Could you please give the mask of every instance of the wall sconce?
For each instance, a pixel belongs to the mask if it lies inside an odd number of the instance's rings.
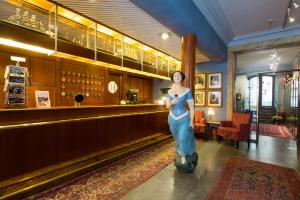
[[[209,116],[209,121],[212,121],[212,116],[215,115],[215,111],[211,108],[209,108],[207,113]]]

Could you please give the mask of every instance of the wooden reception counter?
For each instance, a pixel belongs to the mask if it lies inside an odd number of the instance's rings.
[[[162,106],[151,104],[142,104],[140,105],[125,105],[99,106],[73,107],[61,107],[46,109],[6,109],[0,110],[0,181],[49,166],[60,163],[125,144],[130,142],[162,132],[168,132],[167,117],[168,111]]]

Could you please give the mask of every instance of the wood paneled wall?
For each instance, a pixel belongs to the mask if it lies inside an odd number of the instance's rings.
[[[20,66],[28,67],[29,75],[27,93],[27,107],[35,107],[35,90],[45,90],[49,91],[51,104],[52,107],[57,106],[74,106],[73,96],[79,92],[84,94],[88,93],[82,105],[99,105],[118,104],[122,99],[126,100],[126,94],[129,88],[139,89],[139,94],[138,99],[141,103],[148,102],[152,102],[152,96],[153,79],[148,77],[120,71],[108,69],[103,67],[95,66],[90,64],[49,56],[8,47],[0,45],[0,108],[4,108],[4,99],[5,93],[3,92],[4,82],[4,72],[7,65],[15,65],[15,62],[10,60],[10,56],[18,56],[27,58],[25,63],[20,63]],[[109,95],[107,88],[107,83],[113,76],[118,82],[118,94],[114,95]],[[61,96],[62,91],[66,92],[66,96]],[[62,78],[65,78],[65,82],[62,82]],[[67,72],[72,72],[68,76]],[[82,77],[83,73],[86,77]],[[92,86],[91,82],[95,82]],[[89,84],[86,83],[88,79]]]
[[[67,123],[62,123],[9,129],[0,131],[0,181],[51,165],[63,162],[75,158],[130,142],[137,139],[149,136],[155,133],[168,131],[167,117],[168,111],[163,112],[158,112],[146,113],[142,115],[127,115],[108,118],[94,119],[82,121],[78,121]]]

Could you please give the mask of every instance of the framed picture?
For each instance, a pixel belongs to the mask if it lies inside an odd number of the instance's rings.
[[[222,92],[220,91],[208,91],[208,106],[213,107],[221,107],[222,105]]]
[[[49,108],[51,107],[49,95],[49,91],[35,91],[36,105],[39,108]]]
[[[195,106],[205,106],[206,99],[205,92],[206,91],[195,91]]]
[[[212,74],[208,74],[208,88],[211,89],[221,89],[222,87],[222,73],[210,73]]]
[[[200,74],[196,74],[195,77],[195,87],[196,91],[198,89],[205,89],[206,87],[206,74],[204,73],[198,73]]]

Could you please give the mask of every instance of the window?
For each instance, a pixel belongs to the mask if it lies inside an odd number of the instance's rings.
[[[290,99],[291,107],[298,107],[298,81],[297,79],[292,82],[294,83],[291,83],[291,97]]]

